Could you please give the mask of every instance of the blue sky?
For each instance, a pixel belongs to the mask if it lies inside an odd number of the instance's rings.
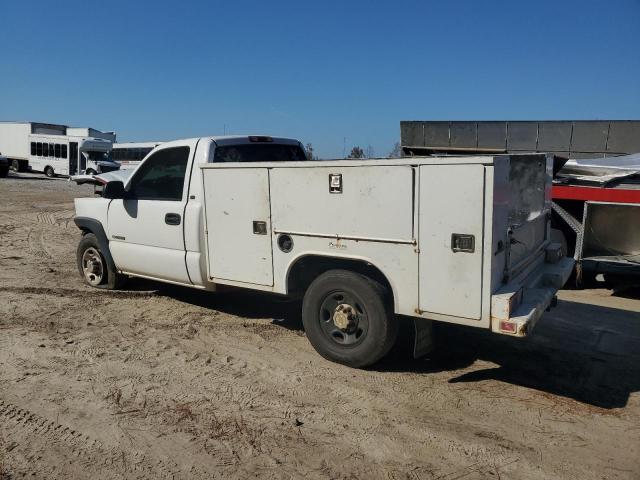
[[[640,119],[640,0],[580,1],[363,1],[153,1],[0,1],[0,120],[31,120],[115,130],[120,141],[164,140],[224,133],[262,133],[295,137],[312,143],[322,158],[342,156],[344,136],[347,147],[372,145],[377,155],[386,155],[399,138],[399,120],[446,119]]]

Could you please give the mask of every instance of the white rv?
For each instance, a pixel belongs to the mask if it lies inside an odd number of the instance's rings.
[[[30,122],[0,122],[0,150],[8,159],[13,170],[18,171],[25,171],[29,170],[43,172],[48,176],[61,175],[74,175],[82,172],[91,173],[101,173],[119,169],[119,165],[111,160],[110,155],[115,134],[111,132],[104,133],[90,128],[72,128],[61,125]]]

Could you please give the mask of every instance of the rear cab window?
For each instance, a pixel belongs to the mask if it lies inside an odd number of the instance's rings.
[[[304,150],[300,145],[296,144],[260,143],[246,143],[248,144],[227,145],[215,146],[213,162],[271,162],[294,161],[306,161],[307,159]]]

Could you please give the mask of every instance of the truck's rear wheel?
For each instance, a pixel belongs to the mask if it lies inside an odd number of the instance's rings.
[[[11,161],[11,169],[16,172],[22,171],[21,170],[21,166],[19,161],[15,159]]]
[[[344,270],[331,270],[319,276],[308,288],[303,299],[302,318],[306,334],[312,345],[324,358],[353,367],[363,367],[373,364],[385,356],[394,344],[397,333],[397,324],[394,320],[388,299],[390,293],[380,284],[363,275]]]
[[[48,166],[47,166],[44,171],[45,175],[50,178],[54,177],[54,170],[52,167]]]
[[[77,250],[77,264],[79,272],[85,282],[89,285],[96,288],[113,289],[117,289],[124,283],[125,277],[110,268],[109,267],[100,248],[97,238],[93,233],[88,233],[80,240]]]

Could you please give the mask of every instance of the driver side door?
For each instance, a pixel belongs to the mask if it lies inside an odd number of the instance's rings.
[[[158,150],[137,169],[129,182],[125,199],[112,199],[108,212],[108,231],[111,253],[118,269],[130,274],[188,284],[192,283],[189,277],[186,266],[183,221],[188,192],[188,185],[195,147],[195,143],[169,147]]]

